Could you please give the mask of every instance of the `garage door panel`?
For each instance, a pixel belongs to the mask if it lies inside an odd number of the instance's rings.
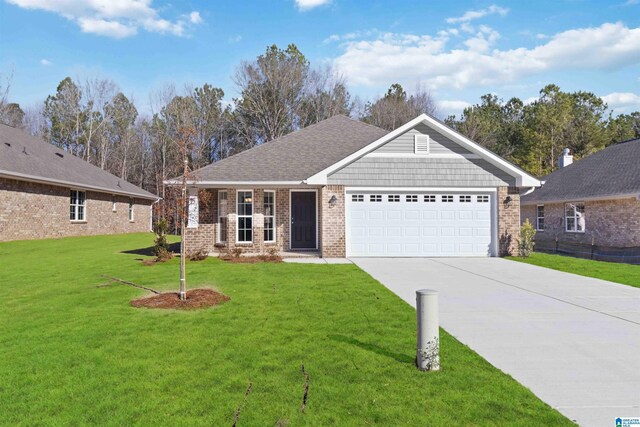
[[[352,197],[349,191],[347,206],[349,222],[348,227],[348,256],[490,256],[492,230],[490,203],[475,203],[478,199],[475,195],[415,194],[395,194],[383,192]]]

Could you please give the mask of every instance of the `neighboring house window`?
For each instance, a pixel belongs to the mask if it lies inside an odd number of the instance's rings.
[[[252,191],[237,191],[237,242],[242,243],[252,242],[253,236],[252,237],[253,225],[252,221],[253,217],[253,195]]]
[[[129,221],[132,222],[134,221],[134,199],[130,199],[129,202],[128,212],[129,216]]]
[[[264,200],[263,204],[264,212],[264,242],[275,242],[275,191],[264,191]]]
[[[115,212],[116,212],[117,203],[116,202],[116,196],[112,196],[112,211]]]
[[[86,193],[83,191],[71,190],[70,195],[70,221],[85,221],[86,215],[85,216],[86,198]]]
[[[227,217],[228,213],[227,196],[227,191],[219,191],[218,194],[218,236],[217,234],[218,243],[227,243]]]
[[[536,225],[536,229],[539,231],[543,231],[544,229],[544,205],[537,205]]]
[[[585,208],[583,203],[565,203],[565,230],[568,232],[585,232]]]

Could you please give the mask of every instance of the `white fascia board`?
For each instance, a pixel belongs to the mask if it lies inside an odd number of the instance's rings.
[[[80,190],[90,190],[103,193],[121,195],[137,198],[157,201],[163,198],[154,195],[150,196],[135,193],[98,186],[94,186],[67,181],[40,177],[26,174],[16,173],[8,171],[0,170],[0,177],[3,177],[17,180],[51,185],[67,187]]]
[[[477,154],[482,158],[515,178],[517,187],[540,187],[540,181],[528,174],[491,152],[451,129],[447,126],[434,119],[426,114],[422,114],[409,122],[359,150],[327,168],[308,178],[306,182],[310,184],[323,185],[327,184],[328,175],[374,150],[418,125],[423,122],[434,129],[441,132],[463,147]]]
[[[534,201],[529,202],[521,200],[521,205],[534,205],[555,204],[559,204],[578,201],[582,202],[591,201],[603,201],[623,199],[634,198],[640,199],[640,193],[631,193],[627,194],[609,195],[586,197],[569,198],[552,200]]]

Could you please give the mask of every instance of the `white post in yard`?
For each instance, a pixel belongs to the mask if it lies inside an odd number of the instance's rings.
[[[439,340],[438,291],[427,289],[416,290],[417,303],[416,307],[417,315],[417,352],[416,363],[419,370],[426,371],[436,371],[440,369]]]

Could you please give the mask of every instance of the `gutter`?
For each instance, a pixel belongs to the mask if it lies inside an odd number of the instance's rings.
[[[146,195],[124,191],[120,191],[109,188],[97,186],[93,186],[79,183],[61,180],[45,178],[32,175],[16,173],[4,170],[0,170],[0,177],[17,180],[38,183],[61,186],[86,190],[91,190],[104,193],[122,195],[149,200],[157,200],[160,198],[155,195]]]
[[[547,204],[564,203],[572,201],[602,201],[622,199],[633,198],[640,200],[640,193],[627,193],[625,194],[609,195],[586,197],[576,197],[566,198],[551,200],[545,200],[521,201],[521,205],[530,205]]]

